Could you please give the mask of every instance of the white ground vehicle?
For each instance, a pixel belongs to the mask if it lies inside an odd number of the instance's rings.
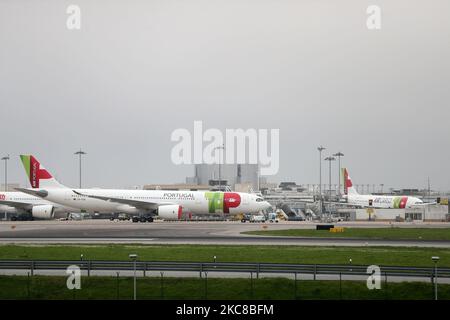
[[[266,219],[264,215],[252,215],[250,219],[250,222],[256,223],[261,222],[266,222]]]
[[[131,219],[127,214],[123,213],[119,213],[118,215],[114,216],[113,216],[109,219],[112,221],[122,221],[131,220]]]
[[[279,218],[277,217],[277,213],[273,212],[268,214],[268,218],[269,222],[273,223],[273,222],[277,223],[279,222]]]

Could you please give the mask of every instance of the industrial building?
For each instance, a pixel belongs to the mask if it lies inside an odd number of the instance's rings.
[[[258,166],[257,164],[217,164],[213,165],[209,164],[196,164],[194,176],[186,178],[186,184],[203,185],[207,185],[218,188],[230,187],[232,190],[239,191],[243,191],[247,192],[251,190],[259,190],[259,183],[264,181],[263,179],[259,179]]]
[[[182,190],[196,191],[209,190],[211,189],[211,186],[207,185],[187,184],[189,183],[182,184],[184,183],[179,183],[177,184],[147,184],[143,186],[144,191],[145,190],[169,190],[173,191]]]

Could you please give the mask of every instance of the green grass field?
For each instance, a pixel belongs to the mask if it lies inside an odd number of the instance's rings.
[[[164,278],[162,282],[160,278],[137,278],[137,299],[219,299],[236,300],[259,299],[359,299],[419,299],[424,300],[433,299],[433,286],[429,283],[423,283],[411,282],[382,284],[380,290],[368,290],[364,281],[342,281],[342,288],[339,281],[325,281],[299,280],[295,281],[283,278],[241,279],[222,279],[210,278],[206,279],[192,278]],[[66,278],[53,276],[36,276],[32,277],[20,276],[0,276],[0,299],[56,299],[60,300],[69,299],[133,299],[133,279],[129,277],[82,277],[80,290],[68,290],[66,286]],[[439,299],[450,299],[450,285],[439,285]]]
[[[450,240],[450,228],[345,228],[345,231],[341,233],[333,233],[326,230],[304,229],[269,230],[265,230],[244,232],[244,234],[254,235],[277,236],[313,237],[326,238],[353,238],[372,239],[395,240]]]
[[[212,262],[215,255],[218,262],[256,262],[287,263],[322,264],[347,264],[350,258],[353,264],[368,265],[372,264],[383,265],[416,266],[432,266],[431,257],[435,255],[440,257],[439,265],[450,267],[450,249],[434,248],[371,247],[311,247],[289,246],[275,246],[196,245],[75,245],[28,246],[10,245],[1,245],[0,250],[0,259],[20,259],[79,260],[82,253],[85,260],[129,260],[128,255],[132,253],[137,253],[140,260],[155,261],[191,261]]]

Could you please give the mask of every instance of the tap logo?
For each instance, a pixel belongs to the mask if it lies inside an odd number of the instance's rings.
[[[408,197],[395,197],[393,200],[393,207],[399,209],[404,209],[406,207],[407,203]]]
[[[241,198],[238,193],[228,192],[205,192],[205,196],[208,201],[208,209],[209,213],[219,213],[221,212],[226,213],[230,213],[230,209],[239,207],[241,202]]]
[[[31,172],[31,184],[33,188],[38,188],[39,186],[39,181],[36,176],[36,174],[39,169],[38,164],[34,162],[32,163]]]

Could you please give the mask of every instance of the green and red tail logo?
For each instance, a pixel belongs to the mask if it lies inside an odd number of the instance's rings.
[[[342,172],[341,174],[343,181],[344,190],[344,194],[348,194],[348,189],[353,187],[352,181],[351,180],[348,174],[348,172],[346,168],[342,168],[341,170]]]
[[[48,171],[43,168],[40,167],[40,163],[31,155],[20,155],[20,157],[24,167],[27,174],[32,188],[39,188],[40,180],[43,179],[51,179],[52,177]]]

